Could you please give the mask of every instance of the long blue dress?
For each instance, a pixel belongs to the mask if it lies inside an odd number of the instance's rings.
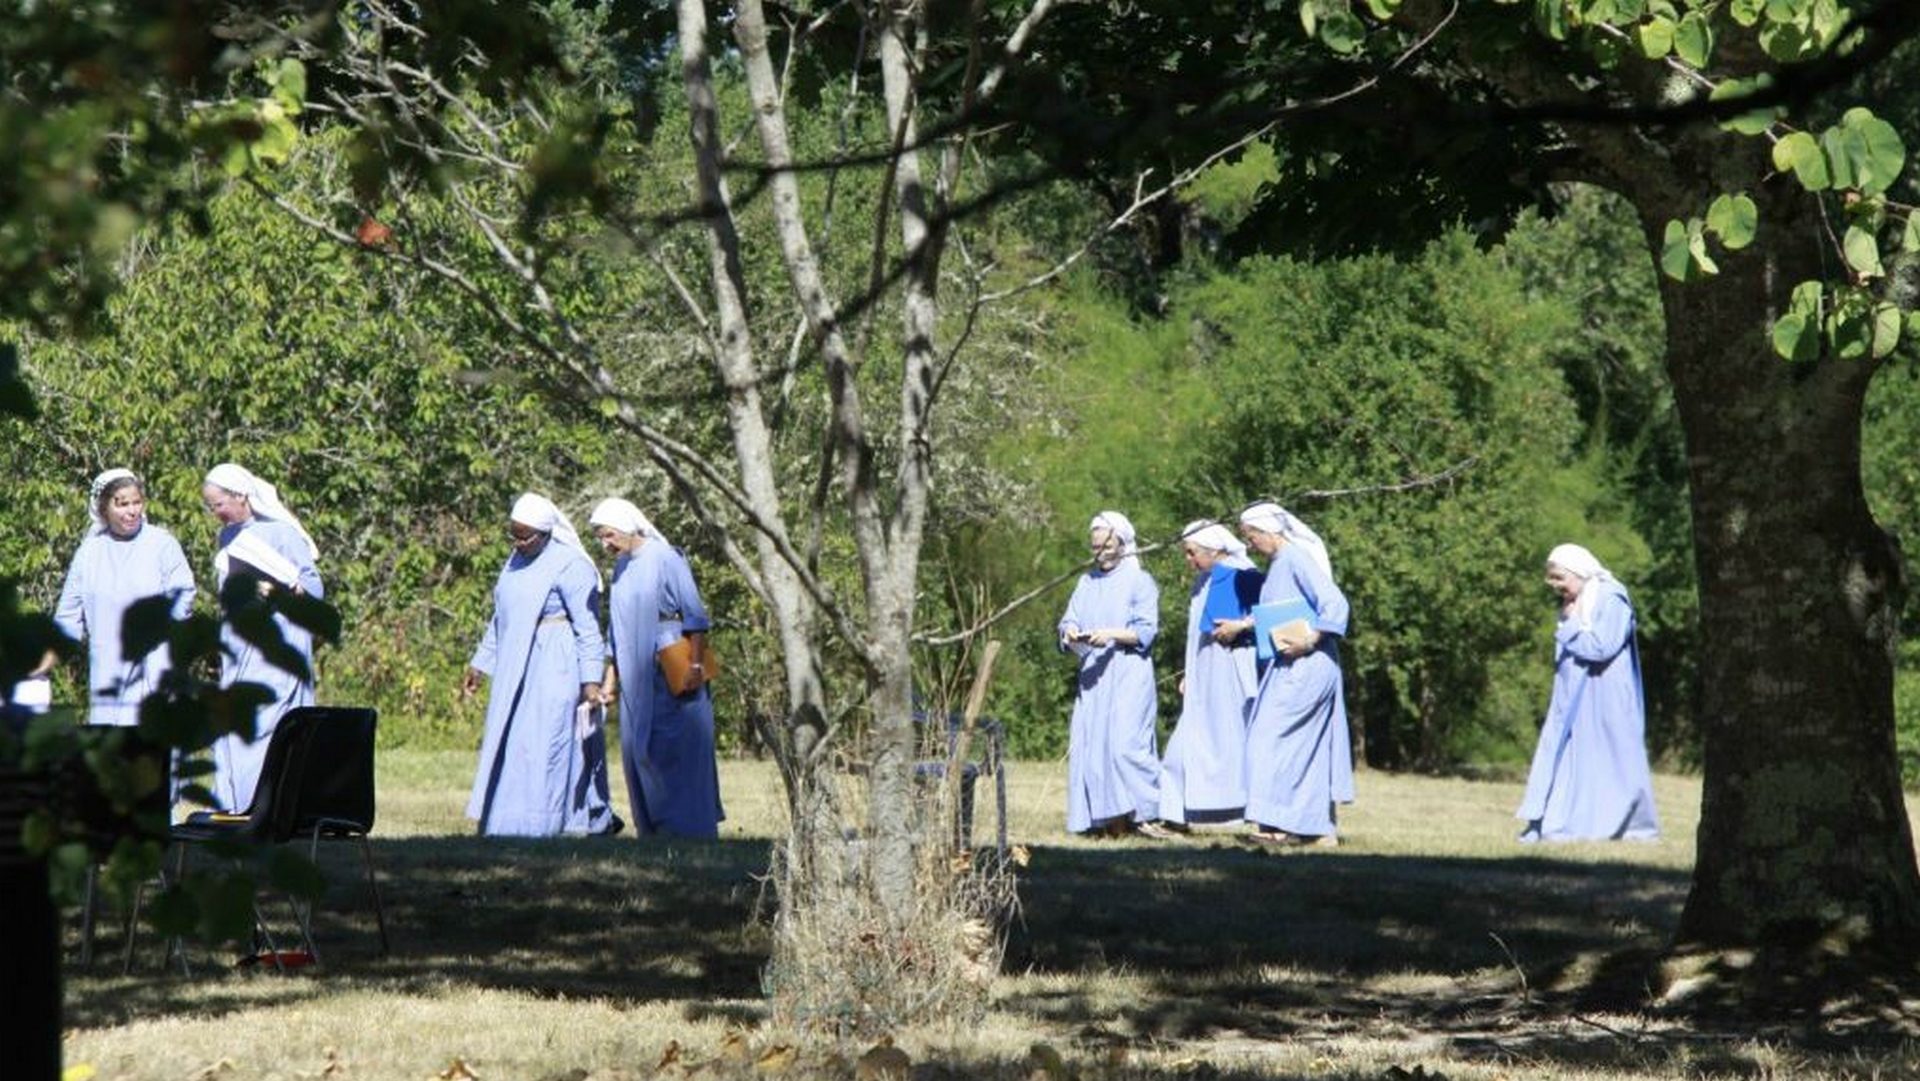
[[[510,555],[494,589],[494,611],[470,665],[492,678],[484,735],[466,815],[487,835],[530,836],[606,832],[612,824],[604,732],[597,724],[583,737],[576,732],[576,711],[583,683],[599,683],[604,671],[604,641],[597,622],[598,576],[590,559],[579,549],[550,539],[535,556]]]
[[[632,814],[638,834],[714,838],[724,815],[718,784],[712,700],[705,685],[687,696],[675,696],[667,687],[655,653],[688,633],[706,632],[711,624],[684,556],[660,539],[650,539],[615,565],[609,607],[613,655],[620,678],[620,737],[623,766]]]
[[[1158,588],[1150,575],[1130,556],[1109,572],[1093,570],[1081,576],[1060,623],[1061,635],[1071,625],[1084,631],[1124,627],[1139,635],[1139,645],[1090,648],[1079,659],[1077,695],[1071,719],[1068,762],[1067,827],[1071,832],[1083,832],[1116,819],[1130,818],[1143,822],[1157,818],[1159,765],[1156,748],[1156,687],[1150,650],[1158,628]]]
[[[221,808],[236,812],[244,811],[252,800],[270,736],[288,711],[314,703],[314,684],[271,663],[260,650],[242,639],[227,622],[222,624],[222,688],[243,682],[265,685],[275,697],[257,710],[253,739],[249,740],[238,734],[224,735],[214,742],[214,795]],[[324,598],[324,586],[313,560],[309,540],[290,523],[257,517],[222,528],[217,538],[217,549],[224,549],[244,532],[266,544],[298,568],[297,583],[309,597]],[[280,615],[274,617],[284,641],[305,658],[311,671],[313,655],[312,634]],[[218,586],[225,587],[226,573],[220,573]]]
[[[123,615],[135,601],[158,595],[171,599],[173,619],[186,619],[193,603],[195,583],[190,566],[177,539],[165,529],[147,521],[131,537],[122,538],[102,529],[84,539],[70,564],[54,617],[63,634],[89,645],[90,724],[136,725],[140,701],[156,689],[161,677],[171,666],[169,648],[163,643],[142,657],[124,657],[121,640]]]
[[[1531,767],[1525,797],[1515,816],[1537,827],[1539,837],[1548,840],[1607,839],[1652,839],[1659,833],[1644,742],[1644,702],[1632,604],[1623,586],[1610,579],[1591,579],[1585,588],[1603,590],[1594,603],[1590,627],[1583,628],[1573,615],[1563,615],[1556,629],[1556,671],[1551,699]]]
[[[1351,748],[1337,640],[1346,633],[1349,615],[1348,602],[1329,574],[1297,543],[1288,543],[1272,561],[1260,594],[1262,604],[1303,596],[1317,613],[1312,625],[1322,635],[1316,649],[1296,659],[1278,653],[1262,675],[1247,736],[1246,760],[1248,789],[1247,818],[1259,824],[1306,836],[1334,834],[1334,803],[1350,803],[1354,799]]]
[[[1189,606],[1185,667],[1186,686],[1181,715],[1167,742],[1159,788],[1161,818],[1173,822],[1233,820],[1242,816],[1246,802],[1245,751],[1248,711],[1257,686],[1253,646],[1250,637],[1226,646],[1212,639],[1213,618],[1244,618],[1262,582],[1259,572],[1244,564],[1236,566],[1221,558],[1210,571],[1196,574]]]

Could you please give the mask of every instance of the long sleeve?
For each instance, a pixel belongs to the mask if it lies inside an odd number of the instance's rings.
[[[1062,617],[1056,627],[1056,643],[1067,634],[1069,627],[1081,630],[1086,629],[1081,607],[1084,592],[1090,579],[1084,574],[1077,583]],[[1061,652],[1066,652],[1068,648],[1064,645],[1057,645]]]
[[[606,642],[600,630],[598,616],[599,582],[591,562],[583,555],[566,565],[556,580],[555,587],[566,610],[575,640],[579,683],[598,683],[603,678],[606,655]]]
[[[172,615],[176,621],[187,619],[191,613],[197,586],[188,560],[178,542],[169,536],[160,560],[164,593],[173,599]]]
[[[489,616],[482,638],[469,662],[472,668],[491,676],[496,664],[498,647],[500,616],[500,591],[497,587],[494,593],[494,607]]]
[[[661,610],[682,612],[682,633],[705,633],[711,626],[709,614],[705,608],[687,561],[676,553],[676,557],[666,561],[661,579],[662,597]]]
[[[1317,561],[1303,554],[1289,561],[1296,581],[1315,612],[1314,629],[1322,633],[1344,637],[1347,632],[1350,612],[1349,604],[1343,593],[1327,572],[1322,569]]]
[[[88,542],[84,541],[69,567],[54,615],[55,622],[61,632],[76,643],[85,640],[87,632],[85,620],[85,599],[90,585],[86,571]]]
[[[1153,578],[1142,568],[1136,567],[1135,578],[1128,595],[1127,628],[1133,631],[1139,638],[1138,650],[1143,653],[1149,650],[1157,636],[1159,616],[1158,587]]]
[[[1608,661],[1624,649],[1631,637],[1633,628],[1633,613],[1630,601],[1623,592],[1610,591],[1597,602],[1590,627],[1582,629],[1575,620],[1565,619],[1557,626],[1555,637],[1561,647],[1582,662],[1592,664]]]

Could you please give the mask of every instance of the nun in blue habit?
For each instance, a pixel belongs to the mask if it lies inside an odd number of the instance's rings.
[[[600,705],[605,646],[598,622],[599,575],[574,529],[552,501],[530,492],[513,504],[508,528],[513,548],[494,588],[494,610],[465,677],[462,693],[470,696],[484,676],[492,679],[483,739],[467,812],[484,835],[519,836],[617,833],[624,825],[611,810],[604,732],[592,707]]]
[[[1262,502],[1243,510],[1240,521],[1248,545],[1272,560],[1259,596],[1261,604],[1304,598],[1315,614],[1304,638],[1284,638],[1275,627],[1275,655],[1262,674],[1247,735],[1246,760],[1248,791],[1246,818],[1257,825],[1252,840],[1273,845],[1337,845],[1334,807],[1354,800],[1352,756],[1338,645],[1347,630],[1350,606],[1334,580],[1324,542],[1303,522],[1274,503]]]
[[[1138,560],[1133,526],[1123,514],[1105,510],[1090,522],[1090,548],[1095,566],[1080,578],[1058,627],[1060,649],[1078,655],[1077,695],[1071,718],[1068,759],[1067,826],[1070,832],[1100,831],[1118,836],[1148,826],[1159,814],[1155,676],[1150,651],[1158,628],[1158,589]]]
[[[1206,520],[1190,523],[1183,532],[1182,547],[1189,565],[1195,572],[1188,612],[1181,715],[1167,743],[1159,787],[1161,821],[1174,824],[1233,821],[1242,817],[1246,801],[1244,754],[1248,713],[1257,686],[1253,638],[1241,627],[1259,593],[1263,577],[1247,558],[1245,546],[1221,524]]]
[[[610,645],[613,662],[601,691],[610,699],[617,686],[622,765],[637,834],[715,838],[724,815],[718,784],[713,707],[709,688],[704,684],[685,695],[675,695],[668,686],[655,655],[682,638],[703,638],[711,625],[687,561],[631,501],[610,498],[597,505],[589,521],[602,545],[617,557],[609,590]]]
[[[143,482],[127,469],[109,469],[92,481],[88,510],[93,523],[71,561],[55,613],[55,623],[67,637],[89,644],[89,724],[136,725],[140,702],[156,689],[171,665],[168,646],[163,642],[142,657],[125,657],[121,643],[123,616],[134,602],[157,595],[169,599],[173,620],[186,619],[193,603],[195,581],[182,547],[169,531],[146,520],[146,495]],[[53,667],[50,654],[36,676]]]
[[[1587,548],[1563,543],[1548,556],[1546,581],[1563,602],[1555,637],[1555,675],[1550,701],[1517,817],[1526,823],[1521,841],[1652,839],[1659,835],[1644,740],[1644,703],[1633,607],[1626,590]]]
[[[222,463],[208,473],[202,487],[203,502],[221,525],[216,541],[215,570],[223,600],[230,600],[224,589],[231,573],[244,572],[259,580],[264,590],[284,589],[318,599],[324,598],[324,585],[317,571],[317,546],[272,485],[235,463]],[[308,677],[281,669],[223,621],[221,687],[250,682],[267,687],[273,699],[258,709],[252,740],[233,732],[215,741],[213,795],[221,808],[236,813],[245,811],[252,801],[269,739],[283,717],[292,709],[313,704],[313,642],[309,632],[276,613],[274,618],[283,640],[307,661]]]

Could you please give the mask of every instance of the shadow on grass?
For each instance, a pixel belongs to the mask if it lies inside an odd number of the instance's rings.
[[[1277,855],[1219,842],[1170,846],[1038,847],[1024,875],[997,1010],[1065,1034],[1090,1062],[1116,1048],[1191,1047],[1210,1055],[1259,1054],[1278,1043],[1376,1041],[1484,1061],[1661,1070],[1678,1039],[1689,1040],[1688,1061],[1735,1077],[1772,1070],[1723,1037],[1695,1037],[1644,1012],[1648,973],[1677,919],[1689,881],[1684,871],[1562,857],[1450,858],[1311,852]],[[105,959],[90,971],[69,968],[67,1024],[91,1028],[189,1011],[202,1017],[350,992],[430,996],[475,989],[625,1003],[672,1002],[688,1017],[757,1022],[768,937],[753,920],[769,855],[765,841],[500,840],[445,836],[375,841],[395,952],[380,958],[356,854],[346,845],[322,851],[332,885],[316,924],[325,967],[289,976],[235,973],[221,956],[196,949],[194,978],[158,974],[159,944],[147,937],[136,977],[119,978],[113,937],[102,942]],[[1331,1063],[1313,1076],[1343,1077]]]
[[[92,969],[69,965],[66,1022],[70,1027],[106,1025],[188,1009],[202,1015],[325,995],[343,978],[357,989],[399,994],[440,992],[451,986],[509,991],[543,997],[600,998],[619,1004],[661,1000],[685,1002],[688,1017],[751,1015],[739,1002],[759,997],[766,935],[752,920],[769,854],[765,841],[670,842],[621,838],[521,840],[439,837],[379,840],[373,844],[393,950],[379,957],[373,911],[355,850],[347,845],[322,846],[320,861],[330,885],[315,917],[315,936],[325,965],[288,975],[235,970],[236,949],[190,946],[191,977],[160,971],[162,944],[143,928],[133,978],[118,976],[121,937],[108,930]],[[286,904],[263,896],[263,908],[282,948],[298,941]]]

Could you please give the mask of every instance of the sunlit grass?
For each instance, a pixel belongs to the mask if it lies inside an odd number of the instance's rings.
[[[1700,785],[1688,777],[1656,779],[1665,838],[1654,844],[1521,846],[1513,842],[1518,785],[1362,773],[1359,803],[1341,812],[1342,848],[1285,854],[1252,851],[1225,830],[1169,842],[1099,841],[1064,836],[1064,765],[1016,762],[1007,770],[1010,839],[1032,855],[987,1023],[897,1033],[902,1048],[959,1074],[1028,1079],[1032,1043],[1053,1045],[1082,1079],[1142,1076],[1375,1079],[1417,1066],[1455,1079],[1913,1076],[1920,1054],[1899,1047],[1825,1058],[1734,1032],[1698,1033],[1669,1022],[1582,1005],[1590,989],[1633,977],[1617,960],[1656,953],[1680,911],[1692,858]],[[472,754],[397,750],[381,757],[377,847],[397,950],[380,959],[350,849],[325,854],[334,883],[319,926],[325,966],[291,976],[235,971],[229,955],[196,950],[191,978],[160,972],[158,944],[146,942],[132,978],[105,961],[69,972],[67,1058],[109,1078],[432,1078],[458,1061],[482,1078],[649,1077],[672,1040],[682,1047],[670,1077],[690,1062],[715,1075],[782,1073],[845,1077],[861,1048],[766,1029],[761,993],[768,842],[785,831],[778,775],[769,763],[731,760],[720,767],[728,818],[718,843],[595,839],[487,841],[463,818]],[[991,843],[996,828],[993,777],[980,779],[974,840]],[[787,1067],[780,1044],[798,1045]],[[102,950],[117,962],[117,935]]]

